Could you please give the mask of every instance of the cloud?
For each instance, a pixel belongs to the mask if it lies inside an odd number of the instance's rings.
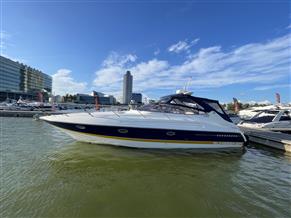
[[[120,55],[116,52],[111,52],[107,58],[103,61],[103,66],[105,67],[109,67],[114,65],[115,66],[120,66],[120,67],[125,65],[126,64],[133,62],[135,62],[137,58],[137,56],[133,54]]]
[[[163,70],[169,69],[169,65],[167,61],[165,61],[154,59],[150,60],[146,62],[141,62],[133,65],[132,60],[125,57],[132,57],[130,56],[136,57],[133,55],[129,54],[127,55],[122,55],[116,56],[113,60],[110,55],[105,59],[103,63],[102,68],[96,71],[96,77],[93,83],[94,87],[99,90],[110,94],[114,94],[121,95],[122,82],[124,73],[128,70],[132,72],[134,80],[134,91],[143,91],[149,88],[149,83],[156,84],[156,79],[150,76],[155,75],[159,72],[161,77]],[[165,76],[169,76],[166,73]],[[114,54],[117,55],[117,53]]]
[[[256,105],[254,104],[263,105],[271,105],[272,103],[268,100],[264,100],[262,101],[258,101],[260,102],[254,101],[245,102],[251,105]]]
[[[197,44],[200,39],[198,38],[195,39],[190,42],[187,41],[189,40],[181,41],[180,41],[175,44],[171,45],[168,49],[169,52],[179,53],[184,52],[184,51],[189,52],[190,48],[196,44]]]
[[[197,88],[202,87],[219,87],[233,84],[252,83],[270,83],[281,78],[288,76],[290,63],[290,46],[289,39],[290,35],[286,35],[264,43],[250,43],[234,49],[227,52],[223,51],[222,46],[215,46],[201,49],[196,53],[192,55],[190,59],[186,61],[181,65],[173,66],[173,71],[180,76],[193,76],[194,79],[191,84]]]
[[[273,89],[282,88],[290,88],[291,86],[291,84],[274,84],[276,85],[271,85],[263,86],[255,87],[254,90],[261,91]]]
[[[128,68],[136,61],[137,57],[136,55],[132,54],[120,55],[116,52],[111,52],[108,57],[104,60],[101,68],[95,73],[96,77],[93,82],[93,87],[99,89],[104,92],[112,94],[120,95],[119,93],[121,89],[121,85],[120,85],[123,78],[123,75]]]
[[[8,41],[10,37],[10,33],[9,35],[6,31],[1,30],[3,31],[0,31],[0,44],[1,54],[3,50],[7,48],[7,41]]]
[[[154,55],[156,56],[160,53],[160,49],[159,48],[154,51]]]
[[[265,100],[264,101],[260,101],[259,100],[258,105],[271,105],[272,104],[269,100]]]
[[[157,97],[150,94],[161,91],[166,93],[172,92],[176,89],[181,89],[187,82],[189,77],[193,77],[189,89],[192,90],[223,87],[227,85],[253,83],[258,85],[261,84],[265,86],[272,84],[283,78],[288,78],[290,71],[290,45],[289,41],[290,35],[287,35],[264,42],[260,43],[249,43],[226,51],[222,47],[218,45],[210,47],[202,48],[197,52],[191,53],[185,57],[185,61],[180,64],[173,65],[166,60],[162,60],[155,58],[145,61],[136,62],[137,58],[134,54],[120,55],[114,52],[115,58],[112,59],[109,55],[109,61],[106,59],[101,67],[97,70],[94,85],[98,90],[106,92],[121,92],[123,76],[127,69],[132,71],[134,82],[134,91],[140,91],[152,97]]]
[[[85,82],[78,82],[73,79],[71,74],[71,70],[67,69],[59,69],[56,73],[52,75],[53,83],[53,94],[58,95],[64,95],[68,93],[71,94],[82,93],[86,92],[87,87],[87,83]]]

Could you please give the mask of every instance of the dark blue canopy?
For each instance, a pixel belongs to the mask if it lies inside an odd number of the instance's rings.
[[[179,102],[189,102],[198,104],[202,109],[197,108],[193,108],[193,109],[200,110],[205,112],[209,112],[214,111],[224,119],[227,121],[232,122],[228,115],[225,112],[217,100],[210,99],[197,97],[189,95],[190,94],[172,94],[174,95],[170,95],[162,97],[158,103],[169,104],[173,104],[172,102],[176,100],[179,100]],[[180,105],[178,106],[190,108],[192,107],[187,104],[179,104],[175,103],[175,105]]]

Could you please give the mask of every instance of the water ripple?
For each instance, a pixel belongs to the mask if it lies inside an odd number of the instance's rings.
[[[30,119],[14,118],[5,118],[2,131],[1,160],[2,164],[1,175],[0,217],[88,217],[92,216],[111,217],[194,217],[291,217],[290,207],[291,203],[291,158],[281,153],[252,146],[243,151],[208,152],[186,151],[170,151],[130,149],[76,142],[60,131],[43,122]]]

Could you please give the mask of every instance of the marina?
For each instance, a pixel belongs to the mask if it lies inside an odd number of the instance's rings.
[[[78,0],[14,1],[0,0],[0,18],[1,22],[0,39],[0,218],[201,218],[291,218],[291,146],[290,55],[291,48],[290,1],[245,1],[168,1],[160,0],[140,1],[132,0],[120,1]]]
[[[37,110],[30,111],[22,110],[0,110],[0,117],[27,117],[38,118],[42,116],[58,115],[62,114],[66,114],[82,112],[90,113],[90,111],[96,111],[93,109],[94,110],[82,109],[74,109],[72,110],[59,110],[53,111],[45,110],[47,111]]]
[[[200,137],[198,141],[189,140],[192,136],[187,136],[187,141],[175,140],[175,134],[181,135],[183,132],[177,133],[177,121],[184,125],[193,119],[197,114],[206,113],[202,109],[199,113],[196,106],[194,110],[187,106],[183,108],[178,108],[176,103],[165,107],[165,101],[159,104],[147,105],[140,107],[136,107],[136,113],[132,106],[115,106],[99,105],[96,113],[96,105],[64,104],[57,105],[58,110],[51,106],[44,109],[38,108],[16,107],[5,106],[5,109],[0,110],[0,117],[30,117],[36,119],[42,119],[62,128],[71,136],[77,140],[94,143],[122,145],[131,147],[131,140],[135,140],[132,144],[133,147],[155,148],[155,142],[159,148],[167,148],[167,142],[170,148],[207,148],[216,147],[209,139],[203,142]],[[281,150],[287,152],[291,152],[291,141],[290,128],[291,130],[290,106],[286,106],[270,105],[271,106],[258,107],[241,111],[237,114],[232,114],[228,115],[223,113],[223,109],[221,107],[222,115],[226,117],[227,121],[231,121],[238,126],[247,138],[243,140],[243,144],[247,144],[246,140],[252,143],[257,143],[272,148]],[[91,136],[87,135],[87,139],[83,133],[84,132],[80,127],[89,128],[85,126],[90,123],[87,119],[83,124],[81,120],[87,117],[97,121],[98,117],[105,119],[109,118],[110,123],[112,119],[121,119],[130,108],[129,115],[124,117],[126,123],[128,123],[134,117],[138,118],[131,124],[126,124],[134,127],[126,126],[115,127],[120,131],[127,131],[131,128],[130,132],[134,132],[131,137],[125,137],[128,132],[119,132],[117,136],[106,133],[99,134],[96,128],[90,132]],[[165,139],[152,138],[151,133],[147,133],[148,137],[138,138],[139,132],[133,131],[139,121],[145,122],[142,126],[147,125],[145,121],[148,120],[151,124],[156,118],[159,126],[163,119],[175,126],[175,131],[165,129],[164,132],[154,133],[158,135],[167,134]],[[67,127],[63,128],[64,124],[57,124],[62,117],[66,120],[77,120],[78,128]],[[200,124],[199,130],[201,135],[201,128],[209,131],[210,127],[203,126],[202,122],[197,120]],[[228,147],[232,144],[224,145],[220,143],[218,147]],[[146,129],[140,129],[143,135],[149,130]],[[160,112],[153,116],[148,112]],[[186,96],[191,96],[188,94],[182,94],[182,99]],[[103,121],[100,120],[95,124],[100,125]],[[213,101],[208,99],[201,99],[202,101]],[[107,128],[108,122],[101,129]],[[82,113],[86,116],[83,117],[78,114]],[[187,105],[192,101],[187,100]],[[179,99],[180,104],[179,107],[183,104]],[[29,103],[33,105],[40,103]],[[171,113],[177,114],[174,117]],[[179,118],[179,114],[184,114]],[[246,117],[247,115],[248,119],[241,119]],[[53,120],[57,117],[56,122]],[[194,123],[190,125],[198,125]],[[238,147],[242,147],[241,143]],[[212,103],[219,103],[214,101]],[[124,136],[125,138],[120,141]]]
[[[58,112],[42,111],[18,111],[8,110],[2,111],[0,109],[0,117],[36,117],[34,116],[40,117],[38,116],[53,115],[62,114],[65,112]]]

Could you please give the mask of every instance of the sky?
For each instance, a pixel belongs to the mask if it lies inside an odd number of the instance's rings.
[[[0,0],[1,14],[0,46],[2,55],[37,68],[53,77],[53,94],[80,93],[89,93],[94,90],[121,97],[123,74],[129,69],[133,75],[133,91],[142,93],[144,97],[155,99],[174,92],[185,87],[196,96],[211,98],[224,102],[230,102],[234,96],[242,102],[257,101],[275,101],[275,92],[281,93],[282,102],[290,102],[291,47],[291,6],[289,1],[261,0],[232,1],[228,0],[164,1],[145,1],[129,0],[125,1],[47,0],[43,1],[27,0]]]

